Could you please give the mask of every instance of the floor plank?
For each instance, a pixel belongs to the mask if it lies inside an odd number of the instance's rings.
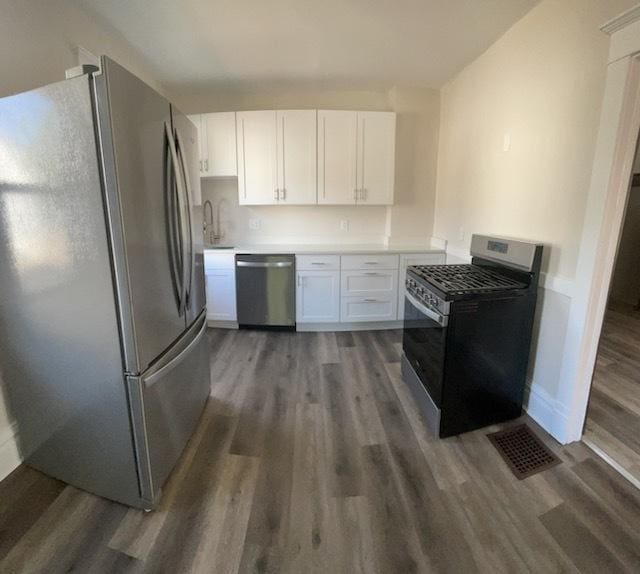
[[[640,480],[640,308],[611,301],[606,313],[593,379],[585,428],[585,438],[603,451],[633,476]]]
[[[401,332],[301,333],[211,330],[212,395],[198,428],[164,490],[158,510],[148,514],[76,490],[24,466],[0,484],[0,572],[193,572],[362,573],[391,574],[410,572],[637,572],[640,568],[640,493],[580,443],[562,447],[525,417],[564,464],[522,481],[515,479],[485,435],[503,424],[441,441],[429,432],[400,375]],[[620,379],[627,371],[620,361],[631,352],[625,346],[614,349],[600,362]],[[635,332],[634,323],[625,317],[620,323],[627,332]]]

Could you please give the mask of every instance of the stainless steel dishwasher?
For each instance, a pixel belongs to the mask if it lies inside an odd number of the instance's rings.
[[[237,254],[236,259],[236,279],[238,323],[242,327],[284,327],[291,328],[295,327],[295,255],[259,255]]]

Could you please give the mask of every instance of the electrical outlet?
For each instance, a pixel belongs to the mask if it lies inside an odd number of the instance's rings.
[[[348,231],[349,229],[349,220],[341,220],[340,223],[340,230],[343,231]]]
[[[250,219],[249,222],[249,228],[252,230],[259,230],[261,227],[261,221],[258,219]]]

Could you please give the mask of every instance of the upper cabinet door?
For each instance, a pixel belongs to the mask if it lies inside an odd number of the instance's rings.
[[[206,152],[204,156],[204,172],[207,177],[237,177],[236,134],[236,112],[223,112],[221,113],[210,113],[202,115],[202,122],[207,144]]]
[[[277,203],[278,192],[277,175],[276,126],[276,111],[251,111],[236,113],[237,126],[238,154],[238,178],[239,204],[257,205],[272,204]]]
[[[315,204],[317,200],[316,188],[317,184],[316,173],[317,166],[316,149],[316,110],[280,110],[276,112],[277,135],[277,154],[278,178],[277,195],[279,204]]]
[[[318,177],[318,204],[355,204],[357,195],[356,165],[357,149],[357,129],[358,117],[355,111],[340,111],[318,110]]]
[[[358,131],[357,176],[357,203],[373,205],[393,205],[395,168],[395,138],[396,116],[394,112],[357,112]]]
[[[186,116],[193,122],[197,129],[198,135],[198,153],[199,171],[201,177],[206,177],[206,166],[205,159],[207,156],[207,138],[206,127],[204,123],[205,114],[195,114]]]

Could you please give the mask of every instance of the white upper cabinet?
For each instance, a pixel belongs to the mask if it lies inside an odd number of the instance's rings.
[[[316,171],[317,166],[316,149],[316,110],[280,110],[275,112],[277,131],[276,135],[278,184],[277,189],[278,203],[303,205],[308,204],[315,204],[317,196],[316,191],[317,182]]]
[[[388,205],[393,204],[395,155],[395,127],[396,117],[394,112],[363,112],[318,110],[318,203],[333,204],[355,204]]]
[[[356,176],[357,141],[357,113],[352,111],[340,111],[318,110],[318,204],[354,204],[356,200],[357,181]]]
[[[235,112],[222,112],[193,115],[188,116],[198,129],[200,177],[237,177],[236,144],[236,129]]]
[[[221,113],[210,113],[202,115],[202,124],[205,132],[206,148],[204,170],[206,177],[237,177],[236,136],[236,123],[235,112],[223,112]]]
[[[262,205],[278,203],[278,185],[276,123],[276,113],[272,111],[249,111],[247,112],[237,112],[236,117],[238,160],[238,181],[239,201],[240,205]]]
[[[207,155],[207,141],[206,126],[203,126],[203,122],[205,114],[196,114],[187,116],[194,124],[197,127],[198,135],[199,168],[201,177],[206,177],[205,165],[205,158]]]
[[[357,203],[376,205],[393,205],[395,168],[395,141],[396,115],[392,112],[358,112],[358,133],[357,186]]]

